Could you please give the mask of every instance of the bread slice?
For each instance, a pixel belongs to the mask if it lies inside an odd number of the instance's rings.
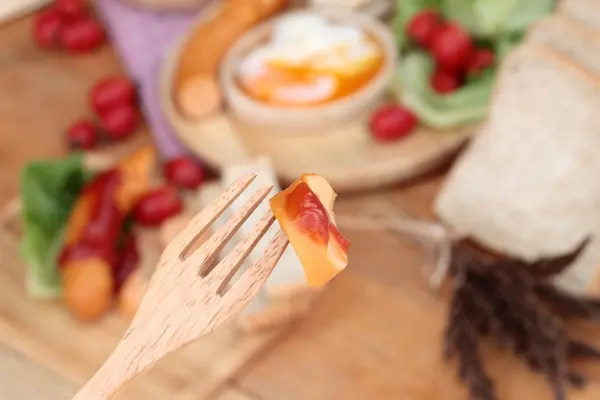
[[[556,14],[544,18],[535,23],[529,30],[526,37],[526,41],[546,46],[566,57],[571,59],[583,65],[595,73],[600,73],[600,33],[579,23],[563,14]]]
[[[565,15],[594,30],[600,31],[600,1],[596,0],[560,0],[557,9],[558,13]]]
[[[507,255],[529,260],[566,253],[572,250],[589,234],[600,236],[600,112],[600,82],[596,76],[586,72],[585,68],[567,60],[546,47],[527,43],[520,46],[507,56],[499,74],[485,127],[456,163],[440,192],[435,205],[437,215],[459,236],[472,238],[484,246]],[[586,290],[600,267],[600,240],[593,240],[584,253],[558,281],[567,289],[579,292]]]

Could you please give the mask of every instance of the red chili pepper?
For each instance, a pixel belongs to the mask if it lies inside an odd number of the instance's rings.
[[[122,179],[118,170],[110,170],[98,176],[85,189],[85,195],[91,196],[92,202],[88,217],[88,222],[81,231],[76,241],[64,249],[60,256],[59,263],[62,267],[71,261],[94,257],[98,257],[107,261],[110,265],[114,265],[116,256],[115,249],[115,244],[123,223],[124,218],[116,204],[115,195]]]
[[[94,178],[83,190],[71,211],[65,234],[65,245],[60,257],[60,267],[65,267],[73,260],[99,258],[114,267],[116,263],[116,247],[126,217],[139,197],[149,189],[151,172],[155,162],[155,152],[150,148],[143,148],[124,160],[121,164],[114,169],[103,173]]]
[[[115,292],[119,291],[124,283],[132,273],[138,269],[140,260],[140,255],[138,249],[137,239],[132,233],[126,236],[123,247],[119,252],[117,261],[114,267]]]
[[[122,181],[119,171],[115,170],[111,170],[100,175],[94,183],[93,190],[95,190],[94,203],[90,213],[90,221],[84,230],[81,238],[92,243],[97,243],[101,244],[107,242],[115,243],[120,231],[124,218],[117,206],[115,199],[117,191]]]
[[[99,244],[83,240],[63,248],[60,254],[58,263],[60,268],[63,269],[68,265],[76,261],[88,260],[89,259],[98,258],[105,261],[109,265],[115,265],[117,257],[116,251],[114,244],[106,243]]]

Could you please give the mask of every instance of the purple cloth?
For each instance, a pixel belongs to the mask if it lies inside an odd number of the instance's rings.
[[[164,60],[181,34],[185,32],[195,18],[196,13],[178,13],[158,12],[123,3],[118,0],[96,0],[96,8],[111,38],[112,42],[120,56],[131,78],[137,82],[140,88],[141,101],[145,116],[157,147],[166,158],[174,157],[187,152],[184,146],[180,143],[165,117],[159,101],[159,75]]]

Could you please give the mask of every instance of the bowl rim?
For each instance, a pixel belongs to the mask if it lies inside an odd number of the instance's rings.
[[[219,79],[222,86],[225,98],[233,113],[237,115],[236,108],[245,108],[244,113],[253,115],[260,119],[269,119],[277,113],[277,118],[303,119],[309,115],[313,118],[323,117],[327,119],[333,115],[342,114],[347,110],[361,107],[381,96],[389,84],[398,61],[398,54],[394,36],[390,28],[378,19],[349,9],[327,6],[314,6],[307,8],[288,11],[261,23],[248,31],[230,47],[222,61],[222,65],[219,72]],[[321,15],[335,22],[345,23],[351,26],[355,26],[372,35],[383,51],[384,61],[378,73],[365,85],[353,93],[340,99],[306,108],[280,107],[267,104],[259,101],[245,94],[236,82],[237,66],[250,49],[270,34],[274,25],[281,20],[292,15],[302,14]]]

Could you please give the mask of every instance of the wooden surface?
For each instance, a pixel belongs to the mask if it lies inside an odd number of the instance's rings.
[[[256,352],[263,338],[255,336],[248,337],[223,357],[214,357],[219,352],[239,342],[231,330],[218,331],[218,346],[199,342],[176,354],[134,384],[126,399],[289,400],[363,400],[368,399],[445,400],[467,400],[464,390],[456,384],[453,369],[440,363],[440,337],[445,318],[446,302],[427,289],[422,273],[423,255],[415,244],[389,234],[346,232],[351,242],[350,266],[331,285],[319,301],[316,312],[277,340]],[[85,112],[85,93],[96,78],[120,69],[109,48],[93,55],[74,58],[38,51],[29,41],[29,23],[27,19],[0,29],[0,120],[3,124],[0,136],[0,204],[15,196],[19,170],[25,161],[37,157],[58,155],[64,150],[61,129],[70,121]],[[83,326],[75,322],[58,306],[26,300],[23,291],[24,267],[18,259],[14,238],[0,241],[0,399],[38,400],[42,392],[44,400],[64,400],[90,375],[112,349],[124,328],[125,323],[115,317],[107,319],[101,326]],[[487,363],[496,378],[501,400],[547,400],[551,397],[541,378],[527,371],[523,364],[489,346]],[[442,177],[434,177],[409,187],[396,188],[383,193],[408,214],[432,219],[430,205]],[[591,400],[600,397],[600,366],[582,364],[580,369],[589,372],[594,381],[588,391],[574,393],[570,400]],[[372,200],[370,196],[340,196],[338,214],[359,212]],[[594,329],[587,335],[600,345],[600,330]]]
[[[369,118],[374,109],[390,100],[382,96],[372,99],[368,95],[367,106],[348,105],[355,110],[348,119],[344,110],[323,109],[317,121],[332,119],[336,122],[331,125],[302,127],[254,124],[227,108],[196,121],[184,118],[173,103],[173,83],[179,55],[186,48],[182,45],[187,41],[182,39],[165,65],[160,84],[160,95],[166,118],[181,141],[213,167],[221,168],[228,164],[242,162],[257,156],[269,156],[278,175],[285,183],[290,183],[303,173],[314,172],[324,176],[338,193],[378,188],[404,181],[434,169],[447,160],[475,133],[474,127],[441,132],[419,126],[408,138],[392,143],[378,143],[371,138],[369,130]],[[291,113],[295,120],[304,120],[298,114]],[[227,86],[228,80],[222,78],[223,86]]]

